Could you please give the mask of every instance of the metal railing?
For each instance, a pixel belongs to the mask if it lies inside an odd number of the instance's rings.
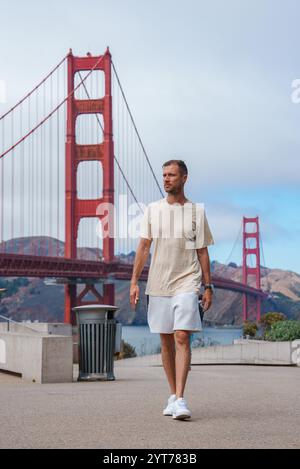
[[[41,332],[23,323],[15,321],[7,317],[0,314],[0,318],[5,319],[7,322],[7,331],[9,332],[10,330],[9,325],[10,327],[10,323],[17,324],[17,325],[28,329],[36,333],[40,333]]]

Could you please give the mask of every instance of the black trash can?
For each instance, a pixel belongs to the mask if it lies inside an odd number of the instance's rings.
[[[96,304],[94,305],[85,305],[72,308],[76,313],[78,329],[79,365],[79,372],[78,381],[103,380],[115,380],[114,371],[114,355],[119,345],[116,340],[119,342],[121,338],[120,329],[121,324],[114,319],[114,312],[119,309],[117,306]]]

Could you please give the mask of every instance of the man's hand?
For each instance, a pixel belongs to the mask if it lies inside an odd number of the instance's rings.
[[[138,280],[140,276],[149,255],[150,248],[152,241],[152,239],[145,238],[141,238],[137,248],[135,259],[132,276],[130,286],[130,300],[131,308],[134,310],[139,300],[139,293]]]
[[[207,246],[206,247],[197,249],[197,253],[203,276],[204,282],[208,284],[211,283],[210,270],[210,263],[208,251]],[[212,298],[213,294],[212,290],[207,288],[204,292],[202,296],[202,306],[204,311],[207,311],[210,307],[212,303]]]
[[[206,311],[209,309],[212,303],[212,298],[213,294],[211,290],[208,287],[204,292],[202,296],[202,302],[203,310]]]
[[[137,304],[139,300],[139,287],[137,283],[132,283],[130,286],[130,299],[131,309],[135,310]]]

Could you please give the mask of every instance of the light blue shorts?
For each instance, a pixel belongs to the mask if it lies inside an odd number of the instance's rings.
[[[187,293],[182,293],[172,296],[155,296],[149,295],[149,301],[147,313],[147,318],[150,330],[153,333],[164,333],[168,334],[172,333],[176,330],[188,330],[193,332],[202,330],[202,326],[198,301],[198,295],[192,291]]]

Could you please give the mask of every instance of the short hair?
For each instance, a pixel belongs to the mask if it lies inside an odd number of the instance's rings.
[[[188,174],[188,170],[186,165],[184,161],[182,160],[173,159],[164,163],[162,167],[164,168],[165,167],[173,164],[177,164],[179,168],[182,175],[186,175]]]

